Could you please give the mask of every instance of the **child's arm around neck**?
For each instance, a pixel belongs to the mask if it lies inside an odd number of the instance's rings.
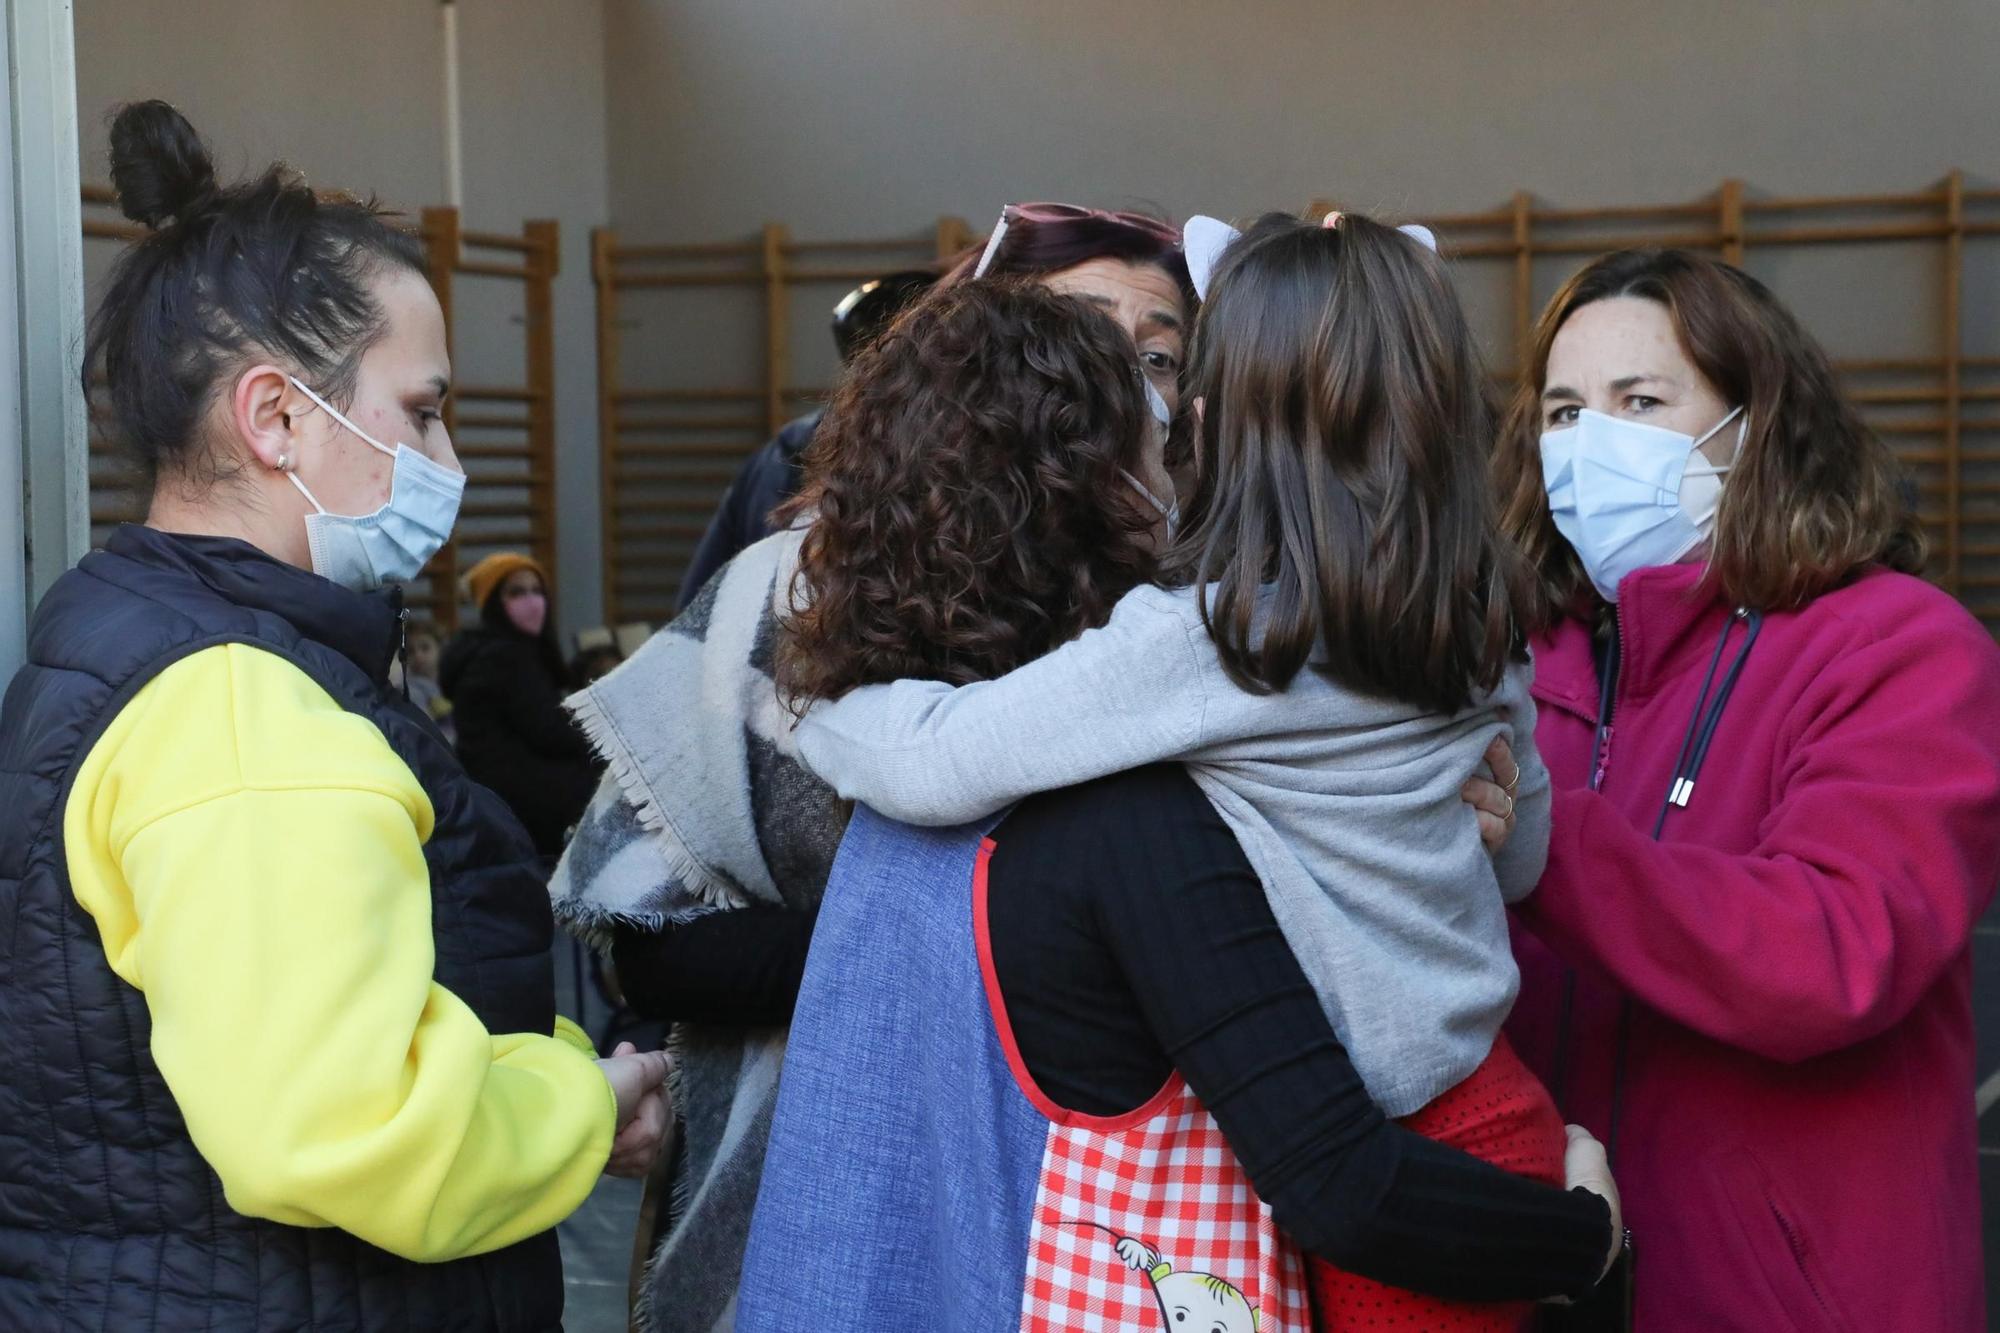
[[[866,687],[811,709],[797,729],[798,748],[810,768],[846,799],[860,801],[888,817],[919,825],[946,826],[969,822],[1031,795],[1192,753],[1203,743],[1206,712],[1221,668],[1188,599],[1147,585],[1125,595],[1106,624],[997,679],[955,688],[943,682],[911,680]]]

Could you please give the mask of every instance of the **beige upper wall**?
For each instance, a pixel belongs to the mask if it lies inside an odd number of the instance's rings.
[[[632,239],[712,239],[781,219],[805,239],[912,231],[949,212],[983,227],[1005,200],[1042,197],[1232,213],[1297,206],[1316,194],[1391,213],[1486,208],[1520,188],[1568,205],[1693,198],[1729,174],[1767,192],[1879,191],[1923,186],[1952,166],[2000,179],[2000,85],[1989,65],[2000,44],[2000,5],[1991,0],[1553,0],[1511,3],[1248,0],[1197,6],[1181,0],[1009,0],[981,5],[925,0],[460,0],[468,223],[508,231],[530,216],[556,216],[564,226],[564,270],[557,287],[562,621],[594,624],[599,608],[593,305],[586,233],[608,216]],[[122,99],[160,94],[184,107],[234,171],[286,156],[318,181],[370,188],[403,207],[442,200],[440,23],[430,0],[75,0],[84,179],[102,182],[104,113]],[[762,313],[752,290],[741,300],[631,302],[628,376],[713,383],[754,380]],[[1901,351],[1929,327],[1851,291],[1844,255],[1784,286],[1847,354]],[[821,321],[837,290],[802,296],[792,336],[798,383],[824,382],[833,358]],[[460,375],[514,347],[503,303],[482,310],[464,287]],[[1990,302],[1967,300],[1968,327],[2000,347],[2000,314]],[[1467,291],[1495,334],[1493,293]],[[1927,260],[1903,259],[1917,281]]]
[[[733,239],[780,220],[800,239],[909,234],[950,213],[983,230],[1007,200],[1050,199],[1230,215],[1299,207],[1316,196],[1391,215],[1488,210],[1523,188],[1555,207],[1694,200],[1733,176],[1767,196],[1923,189],[1956,166],[1985,181],[2000,179],[2000,4],[1992,0],[1413,0],[1245,0],[1195,5],[1184,0],[1018,0],[974,5],[943,0],[620,0],[607,8],[611,213],[623,237],[640,241]],[[1748,267],[1774,284],[1840,356],[1893,356],[1937,351],[1935,254],[1845,246],[1815,256],[1752,254]],[[729,293],[630,299],[625,373],[633,382],[756,383],[761,358],[761,294],[749,287]],[[838,290],[801,292],[790,337],[793,383],[825,384],[835,368],[822,321]],[[1506,272],[1464,270],[1462,292],[1496,365],[1511,357]],[[1967,347],[2000,353],[2000,306],[1977,297],[2000,279],[1991,246],[1967,255]],[[1550,293],[1574,261],[1536,265],[1536,299]]]
[[[612,213],[624,230],[662,239],[714,237],[782,218],[803,236],[877,232],[953,211],[982,225],[1007,199],[1057,198],[1114,204],[1152,201],[1175,213],[1295,207],[1316,194],[1393,212],[1488,207],[1522,187],[1562,204],[1678,199],[1709,190],[1726,174],[1765,190],[1827,192],[1924,186],[1953,166],[2000,176],[1999,5],[1987,0],[1543,0],[1539,2],[1246,0],[1194,5],[1183,0],[1014,0],[983,5],[932,0],[622,0],[608,8]]]
[[[83,179],[92,183],[109,183],[105,152],[108,114],[123,101],[159,96],[178,105],[210,141],[220,174],[232,177],[283,157],[319,183],[372,190],[399,207],[438,202],[442,180],[439,22],[432,6],[387,0],[202,0],[177,6],[137,0],[75,0],[76,55]]]
[[[241,174],[283,157],[316,182],[372,192],[408,211],[445,201],[441,26],[437,5],[426,0],[214,0],[172,6],[152,0],[75,0],[76,46],[83,178],[104,184],[106,115],[120,102],[157,95],[177,104],[210,142],[224,175]],[[600,0],[460,0],[464,221],[479,230],[514,232],[528,218],[553,217],[562,224],[562,270],[556,285],[560,619],[571,627],[599,622],[594,291],[589,273],[589,231],[608,216],[604,7]],[[455,374],[463,381],[520,382],[519,302],[499,282],[460,280]],[[100,267],[109,249],[93,244]]]

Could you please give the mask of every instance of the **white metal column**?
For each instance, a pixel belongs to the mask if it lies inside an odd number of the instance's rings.
[[[10,317],[0,318],[0,539],[0,622],[0,680],[10,676],[23,657],[26,615],[30,598],[27,561],[25,456],[21,431],[21,384],[17,310],[17,250],[14,220],[16,191],[15,172],[0,173],[0,311]],[[0,142],[12,143],[13,113],[12,98],[0,99]],[[11,66],[10,32],[0,27],[0,66]]]
[[[0,175],[0,540],[0,679],[10,675],[21,659],[26,618],[36,598],[85,550],[88,540],[88,460],[85,405],[79,379],[84,327],[79,174],[72,7],[68,0],[5,0],[4,52],[9,94],[0,108],[9,169]]]

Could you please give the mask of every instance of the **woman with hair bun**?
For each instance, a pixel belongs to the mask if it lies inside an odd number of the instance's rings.
[[[604,1061],[554,1012],[548,907],[529,839],[498,799],[469,780],[432,724],[386,682],[403,630],[399,591],[449,536],[464,482],[440,416],[450,379],[443,322],[413,239],[368,202],[316,193],[282,166],[223,188],[190,124],[164,102],[126,106],[111,127],[112,172],[126,215],[155,229],[121,259],[91,323],[85,373],[104,374],[115,428],[154,483],[149,512],[59,580],[36,612],[27,656],[0,713],[0,1166],[0,1328],[403,1328],[541,1331],[560,1327],[563,1289],[554,1225],[585,1199],[601,1173],[642,1174],[659,1150],[664,1057],[625,1052]]]

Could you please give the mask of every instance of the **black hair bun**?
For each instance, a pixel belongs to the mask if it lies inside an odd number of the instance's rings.
[[[129,103],[118,110],[109,133],[112,181],[124,216],[153,229],[184,220],[217,193],[214,166],[206,146],[184,115],[163,100]]]

